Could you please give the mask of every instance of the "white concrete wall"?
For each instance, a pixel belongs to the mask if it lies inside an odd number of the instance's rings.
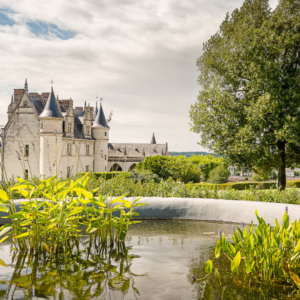
[[[2,149],[4,150],[4,166],[9,180],[12,176],[24,178],[24,169],[27,169],[29,177],[34,176],[39,176],[39,163],[40,151],[39,128],[39,120],[31,102],[27,98],[28,102],[28,107],[19,107],[16,111],[11,121],[7,125],[4,135],[3,145]],[[24,157],[24,145],[29,144],[29,157]],[[16,151],[20,154],[21,161],[18,159]],[[23,99],[26,99],[26,95]]]
[[[69,166],[71,171],[70,175],[74,176],[79,172],[86,172],[86,166],[89,166],[89,170],[93,171],[94,149],[94,142],[96,141],[90,140],[74,140],[74,144],[72,139],[64,138],[62,140],[61,163],[60,161],[60,176],[67,177],[67,171]],[[68,155],[67,150],[67,143],[71,144],[71,156]],[[86,147],[87,143],[90,147],[88,148],[90,149],[88,157],[86,154]]]

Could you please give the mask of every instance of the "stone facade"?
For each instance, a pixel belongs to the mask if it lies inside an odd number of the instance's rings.
[[[102,105],[98,109],[97,104],[95,108],[85,103],[84,107],[73,107],[73,100],[61,100],[55,97],[53,87],[50,93],[29,93],[26,79],[24,89],[15,89],[10,103],[8,107],[8,123],[1,128],[1,180],[16,177],[26,178],[35,176],[40,177],[59,175],[63,177],[74,175],[79,172],[92,171],[96,172],[121,171],[132,170],[138,162],[142,161],[148,156],[161,155],[165,156],[169,155],[167,144],[157,144],[154,135],[149,144],[135,144],[129,143],[123,144],[109,143],[109,127],[105,117]]]

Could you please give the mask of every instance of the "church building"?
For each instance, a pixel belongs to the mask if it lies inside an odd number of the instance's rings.
[[[8,123],[1,128],[1,180],[5,178],[9,179],[13,177],[30,178],[34,176],[41,177],[53,176],[58,174],[62,177],[72,176],[79,172],[93,171],[94,172],[127,171],[134,169],[137,164],[149,156],[160,155],[165,156],[169,155],[168,144],[157,144],[153,133],[150,143],[141,144],[131,143],[109,143],[109,136],[110,129],[109,124],[111,117],[106,120],[102,104],[94,108],[85,102],[84,107],[73,107],[73,99],[61,100],[55,96],[53,86],[50,93],[29,93],[26,79],[24,89],[14,89],[14,94],[8,107]]]

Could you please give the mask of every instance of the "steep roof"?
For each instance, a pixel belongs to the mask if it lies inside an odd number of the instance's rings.
[[[96,101],[96,106],[94,114],[94,119],[95,119],[98,113],[98,110],[97,103]]]
[[[153,135],[151,139],[150,144],[156,144],[156,140],[153,132]]]
[[[43,117],[60,118],[64,118],[58,106],[57,101],[54,94],[53,89],[54,88],[51,88],[51,92],[44,107],[43,111],[40,115],[39,117]]]
[[[107,124],[105,116],[103,111],[102,104],[100,104],[100,107],[98,112],[93,123],[92,127],[95,128],[100,127],[104,127],[109,128],[109,126]]]

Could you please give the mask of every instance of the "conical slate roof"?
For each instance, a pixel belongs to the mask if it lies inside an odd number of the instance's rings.
[[[50,93],[46,103],[42,112],[39,116],[39,117],[43,117],[60,118],[64,118],[59,108],[53,90],[53,86],[51,89],[51,93]]]
[[[109,128],[108,127],[105,117],[102,106],[102,104],[100,104],[100,107],[93,123],[93,128],[98,127],[105,127]]]
[[[152,136],[150,144],[156,144],[156,140],[153,132],[153,136]]]

